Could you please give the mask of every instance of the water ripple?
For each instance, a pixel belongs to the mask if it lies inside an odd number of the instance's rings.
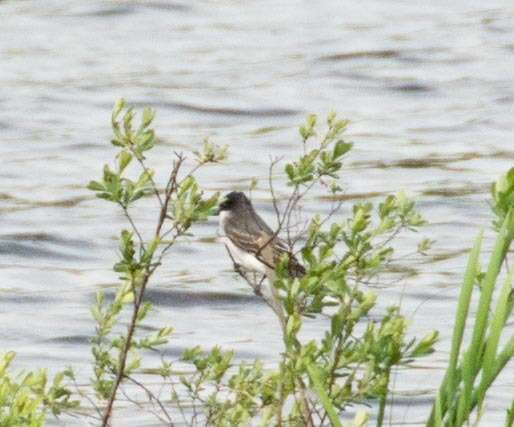
[[[399,50],[374,50],[372,51],[359,51],[326,55],[318,57],[318,60],[321,61],[333,62],[344,61],[356,59],[382,59],[399,58],[401,54]]]
[[[209,306],[216,309],[222,305],[261,304],[261,301],[256,296],[232,293],[218,292],[208,292],[191,289],[190,291],[165,289],[167,290],[155,289],[148,289],[147,294],[149,300],[159,306],[174,307],[205,306]]]
[[[246,108],[220,107],[196,105],[192,103],[178,102],[169,102],[159,101],[151,104],[158,109],[168,109],[205,114],[238,117],[242,116],[260,118],[265,118],[294,116],[298,115],[301,111],[285,108]],[[138,107],[142,107],[148,105],[148,103],[135,102],[134,105]]]

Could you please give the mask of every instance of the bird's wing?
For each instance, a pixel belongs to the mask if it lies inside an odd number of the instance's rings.
[[[273,269],[275,265],[272,248],[272,243],[270,239],[272,239],[273,235],[267,233],[254,223],[250,223],[248,227],[228,220],[225,226],[225,235],[237,247],[244,251],[257,256],[264,264]]]
[[[289,261],[289,274],[293,277],[300,277],[305,274],[305,270],[295,257],[289,250],[285,242],[274,236],[272,232],[269,233],[261,229],[258,233],[254,230],[250,231],[246,229],[242,229],[237,226],[232,226],[229,222],[225,229],[226,235],[234,245],[243,250],[252,254],[256,255],[259,260],[273,270],[282,258],[284,254],[287,254]]]
[[[291,252],[285,242],[276,236],[274,232],[256,212],[252,210],[250,213],[252,220],[249,220],[243,224],[235,218],[227,221],[225,225],[225,234],[232,242],[236,246],[245,251],[256,255],[258,259],[273,270],[286,253],[289,259],[289,274],[293,277],[302,277],[305,273],[305,269]]]
[[[255,254],[259,251],[260,247],[259,238],[260,240],[261,234],[259,233],[254,233],[236,226],[232,226],[229,222],[225,227],[225,235],[231,240],[234,245],[243,250],[250,253]]]
[[[261,230],[271,236],[274,234],[273,230],[269,227],[263,219],[254,211],[252,213],[254,217],[256,224],[259,228]]]

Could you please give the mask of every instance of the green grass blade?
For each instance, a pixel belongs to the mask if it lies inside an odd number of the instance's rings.
[[[490,259],[486,274],[483,281],[473,330],[471,342],[463,358],[461,367],[463,388],[458,404],[456,426],[462,425],[469,417],[472,411],[483,399],[488,388],[501,369],[497,370],[497,365],[495,364],[491,374],[491,378],[485,378],[478,387],[474,387],[475,380],[483,365],[483,361],[485,345],[485,337],[488,326],[489,313],[493,294],[499,272],[509,247],[512,241],[513,211],[510,210],[503,223],[498,233]]]
[[[478,262],[483,236],[482,230],[477,237],[469,256],[463,283],[459,297],[453,333],[450,357],[448,368],[448,381],[446,390],[447,396],[451,396],[455,393],[456,387],[456,376],[458,359],[462,342],[464,331],[469,309],[470,302],[476,275],[478,272]]]
[[[507,410],[506,420],[505,425],[505,427],[513,427],[514,425],[514,400],[513,398],[510,409]]]
[[[427,426],[434,427],[436,405],[440,405],[441,418],[457,426],[461,425],[468,419],[471,412],[485,395],[488,388],[508,361],[507,357],[511,357],[510,342],[498,357],[495,362],[491,363],[496,353],[503,323],[512,309],[513,305],[511,296],[504,285],[502,289],[496,311],[491,322],[494,326],[488,328],[490,307],[497,279],[507,252],[512,242],[514,223],[514,212],[512,207],[506,216],[501,228],[498,233],[490,259],[486,274],[483,281],[470,343],[463,356],[459,365],[458,361],[469,307],[474,279],[477,272],[478,256],[482,235],[478,237],[469,258],[462,290],[459,299],[452,342],[449,365],[436,399]],[[473,385],[483,365],[483,357],[488,357],[488,375],[483,376],[479,386]],[[486,332],[490,330],[489,339],[485,342]],[[458,399],[454,398],[459,390]]]
[[[330,420],[332,426],[341,427],[341,423],[338,416],[336,408],[333,405],[325,390],[320,374],[318,370],[314,365],[309,363],[306,366],[309,376],[314,386],[314,388]]]
[[[463,425],[464,421],[469,417],[471,405],[472,393],[472,384],[470,384],[469,379],[464,382],[457,406],[457,410],[456,417],[453,417],[453,413],[450,419],[456,419],[454,426],[459,426]]]
[[[487,329],[488,319],[492,297],[498,275],[510,244],[512,240],[512,210],[510,210],[504,221],[502,226],[498,233],[485,277],[482,283],[482,287],[479,300],[471,342],[467,354],[466,361],[474,376],[477,375],[481,364],[479,356],[484,344],[483,340]]]
[[[441,396],[437,395],[434,407],[434,427],[442,427],[442,415],[441,400]]]
[[[433,426],[437,425],[437,418],[434,419],[436,409],[440,410],[440,423],[443,416],[442,414],[446,414],[448,409],[447,401],[454,396],[457,388],[457,384],[460,378],[457,378],[457,365],[468,312],[474,283],[478,268],[478,260],[482,243],[483,235],[483,231],[481,231],[475,240],[473,247],[469,255],[464,278],[459,297],[453,333],[449,364],[442,383],[435,400],[427,426]]]
[[[509,306],[509,300],[511,292],[511,286],[513,275],[511,271],[507,276],[505,280],[499,295],[495,311],[491,322],[482,365],[483,367],[482,381],[485,381],[486,379],[491,373],[496,355],[501,334],[503,330],[508,312]]]
[[[484,397],[487,390],[491,385],[510,360],[514,357],[514,334],[506,344],[503,349],[498,355],[495,361],[489,377],[485,381],[481,382],[473,394],[472,405],[471,409],[473,409],[478,403],[482,401]]]

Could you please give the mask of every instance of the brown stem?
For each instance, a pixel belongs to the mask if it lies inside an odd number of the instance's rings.
[[[300,399],[300,403],[303,421],[304,421],[306,427],[314,427],[314,424],[312,416],[312,411],[311,411],[308,399],[306,395],[306,387],[304,383],[300,377],[297,381],[297,384],[299,388]]]
[[[141,388],[146,392],[150,401],[154,401],[157,403],[165,417],[168,424],[171,427],[174,425],[170,416],[163,404],[161,400],[149,389],[142,383],[138,381],[132,377],[128,376],[129,377],[125,377]],[[161,416],[158,418],[162,420]]]
[[[140,305],[142,301],[141,295],[143,294],[150,276],[145,273],[139,294],[135,299],[133,312],[132,313],[131,320],[128,327],[126,339],[122,350],[119,356],[119,366],[109,399],[102,418],[102,427],[108,427],[112,413],[112,409],[118,389],[124,377],[126,362],[131,345],[132,338],[135,331]]]

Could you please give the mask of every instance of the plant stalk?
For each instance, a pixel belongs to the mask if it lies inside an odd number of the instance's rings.
[[[127,329],[127,336],[123,347],[119,355],[119,366],[107,404],[103,413],[101,427],[109,427],[113,405],[116,399],[117,392],[121,383],[125,376],[125,369],[129,351],[130,351],[132,340],[137,324],[137,320],[140,308],[144,298],[146,287],[151,276],[155,270],[150,267],[150,262],[145,271],[139,292],[134,296],[135,300],[130,323]],[[169,178],[166,188],[164,201],[159,212],[159,217],[155,232],[155,239],[159,238],[166,218],[168,205],[172,195],[176,188],[178,172],[184,159],[178,155],[178,159],[175,163]]]

